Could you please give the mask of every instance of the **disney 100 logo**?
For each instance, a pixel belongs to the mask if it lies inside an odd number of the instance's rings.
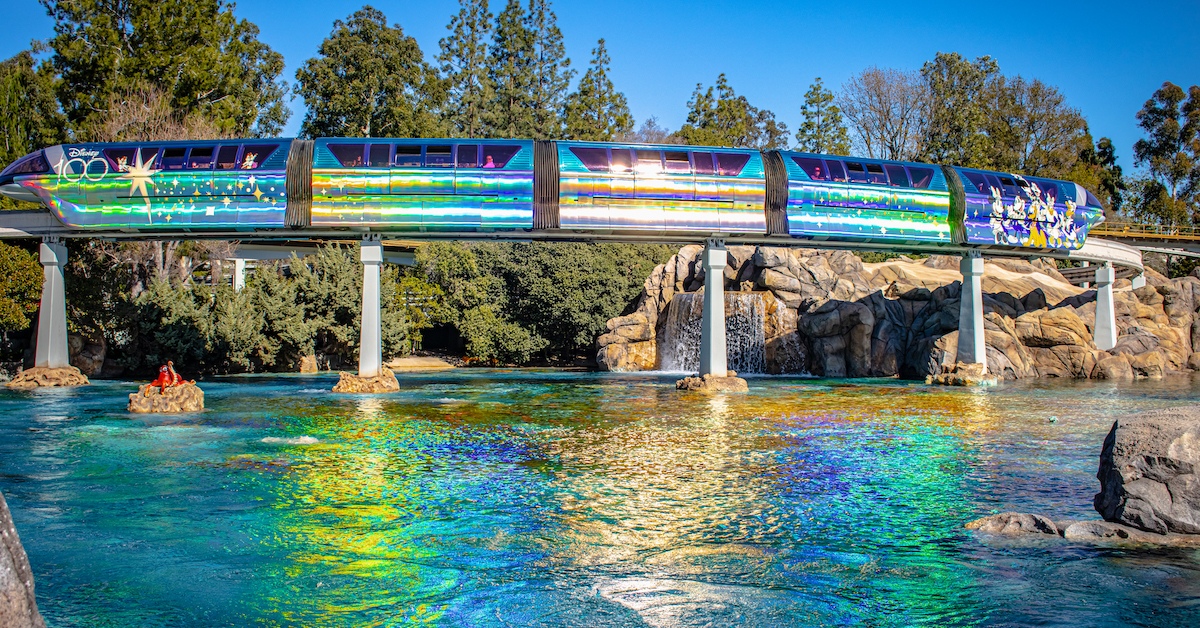
[[[83,148],[73,148],[68,148],[68,156],[72,158],[81,157],[86,157],[90,158],[98,156],[99,151],[93,149]]]

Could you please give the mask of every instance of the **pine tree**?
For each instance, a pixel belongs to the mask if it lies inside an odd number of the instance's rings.
[[[460,11],[446,28],[453,33],[440,41],[441,52],[438,57],[442,71],[449,83],[448,90],[447,117],[456,137],[474,138],[482,136],[484,127],[483,116],[494,95],[487,67],[488,57],[488,40],[491,34],[491,14],[488,7],[488,0],[460,0]]]
[[[505,10],[497,16],[492,46],[489,53],[489,78],[494,90],[494,97],[485,118],[489,134],[494,137],[509,138],[533,138],[536,121],[531,97],[534,87],[533,33],[527,28],[527,17],[519,0],[509,0]]]
[[[604,39],[600,39],[594,50],[590,67],[580,81],[578,90],[568,97],[564,106],[564,136],[569,139],[600,141],[611,141],[617,136],[631,133],[634,124],[624,94],[616,91],[608,73],[609,60]]]
[[[928,89],[929,107],[928,120],[920,143],[924,161],[970,167],[985,168],[991,166],[988,155],[989,141],[985,128],[988,114],[987,86],[999,73],[999,65],[989,56],[979,57],[971,63],[957,53],[944,53],[938,52],[933,61],[924,64],[920,72]]]
[[[426,63],[415,39],[404,35],[398,24],[389,28],[385,14],[366,5],[345,21],[335,20],[333,31],[320,45],[318,56],[310,59],[297,72],[298,92],[304,99],[308,110],[302,126],[302,133],[310,137],[329,136],[366,136],[429,137],[441,134],[440,120],[435,113],[444,98],[443,86],[435,71]]]
[[[850,141],[847,129],[843,122],[840,110],[834,103],[834,95],[823,86],[822,79],[818,77],[805,95],[805,102],[801,109],[804,121],[796,134],[797,150],[814,153],[837,155],[850,155]]]
[[[533,114],[533,137],[537,139],[555,138],[561,135],[562,125],[560,115],[574,71],[569,69],[570,59],[566,58],[561,32],[557,25],[556,17],[551,8],[549,0],[530,0],[527,18],[528,29],[531,34],[534,78],[531,95]]]
[[[686,144],[711,146],[752,147],[762,149],[782,148],[786,146],[787,129],[784,124],[776,122],[774,114],[768,110],[761,110],[751,105],[744,96],[738,96],[728,83],[725,74],[718,76],[715,96],[713,86],[702,92],[702,85],[698,84],[689,103],[690,110],[686,123],[677,134]]]

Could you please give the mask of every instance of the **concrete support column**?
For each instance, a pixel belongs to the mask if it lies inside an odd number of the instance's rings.
[[[983,317],[982,290],[981,280],[984,269],[984,263],[978,252],[971,251],[963,256],[959,267],[963,277],[960,303],[959,332],[957,351],[957,362],[968,364],[986,364],[986,358]]]
[[[1115,271],[1111,264],[1107,263],[1095,270],[1097,298],[1096,316],[1094,330],[1094,340],[1098,349],[1107,351],[1115,347],[1117,339],[1117,330],[1112,285],[1115,278]]]
[[[65,287],[63,269],[67,259],[67,251],[65,245],[60,243],[58,238],[50,237],[44,239],[40,247],[40,261],[44,268],[44,281],[41,298],[35,352],[34,367],[60,368],[69,366],[65,302]]]
[[[235,291],[240,291],[244,288],[245,282],[245,277],[246,259],[235,259],[234,262],[233,286]]]
[[[360,333],[359,376],[364,377],[374,377],[380,375],[382,366],[381,309],[380,286],[380,266],[383,260],[381,239],[378,234],[363,236],[360,251],[360,258],[364,268]]]
[[[722,377],[726,376],[728,371],[725,326],[724,273],[727,257],[724,239],[709,239],[702,254],[705,273],[705,291],[703,301],[703,309],[700,366],[700,375],[711,374]]]
[[[1132,288],[1136,289],[1138,288],[1145,287],[1146,283],[1146,277],[1144,271],[1131,278]]]

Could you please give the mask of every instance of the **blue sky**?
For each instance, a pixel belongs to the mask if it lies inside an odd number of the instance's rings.
[[[1200,6],[1195,2],[1160,2],[1150,5],[1110,2],[795,2],[607,0],[603,3],[561,0],[553,4],[572,65],[582,75],[598,37],[607,39],[615,86],[626,95],[637,122],[656,115],[663,126],[676,129],[686,120],[687,102],[698,81],[710,86],[723,71],[736,91],[757,107],[769,109],[793,131],[801,120],[800,107],[809,85],[818,75],[834,91],[849,77],[870,66],[917,69],[938,52],[957,52],[969,58],[987,54],[998,60],[1003,74],[1037,78],[1058,87],[1070,104],[1083,112],[1095,137],[1112,137],[1122,166],[1132,168],[1132,145],[1141,135],[1134,116],[1145,100],[1166,80],[1186,86],[1200,83]],[[286,58],[285,79],[293,83],[296,68],[313,55],[335,19],[344,18],[362,6],[357,2],[240,0],[235,14],[260,26],[261,39]],[[417,40],[431,62],[451,16],[458,10],[458,0],[380,1],[373,4]],[[53,23],[37,0],[8,0],[8,27],[0,37],[0,56],[7,57],[52,34]],[[285,133],[294,136],[304,113],[303,101],[289,101],[293,112]],[[503,8],[503,0],[493,0],[493,14]]]

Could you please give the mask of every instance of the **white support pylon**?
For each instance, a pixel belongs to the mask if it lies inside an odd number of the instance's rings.
[[[1097,301],[1094,330],[1094,341],[1098,349],[1105,351],[1111,350],[1117,343],[1117,329],[1112,285],[1115,279],[1115,270],[1109,262],[1095,270]]]
[[[724,239],[707,239],[703,254],[703,267],[705,271],[705,293],[703,299],[703,306],[700,363],[700,376],[710,374],[724,378],[728,374],[725,323],[724,270],[726,266],[727,254]]]
[[[372,234],[363,237],[360,249],[360,259],[363,265],[363,283],[360,334],[359,377],[375,377],[381,375],[382,363],[381,313],[380,280],[380,266],[383,260],[382,243],[379,234]]]
[[[65,286],[63,270],[67,257],[66,247],[55,237],[44,238],[40,246],[40,261],[44,268],[44,281],[41,298],[34,362],[34,367],[59,368],[69,366],[65,300]]]
[[[960,265],[962,276],[962,286],[960,298],[959,332],[956,362],[968,364],[986,364],[986,355],[983,318],[982,289],[981,277],[984,271],[984,261],[978,252],[972,251],[963,255]]]
[[[233,287],[235,291],[240,291],[244,288],[245,282],[245,278],[246,260],[238,258],[234,260],[234,266]]]

